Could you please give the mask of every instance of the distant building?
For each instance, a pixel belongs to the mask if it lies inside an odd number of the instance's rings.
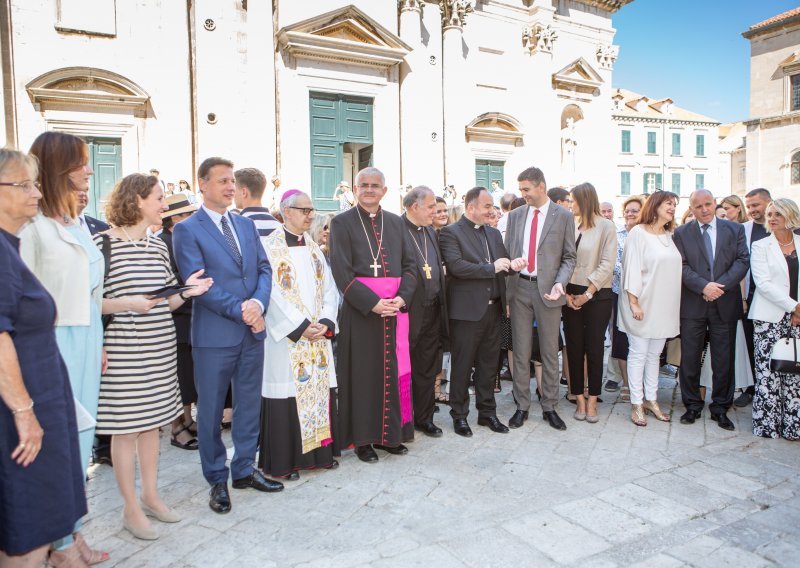
[[[751,43],[750,76],[750,118],[745,123],[747,128],[746,143],[746,190],[764,186],[776,195],[800,199],[800,6],[751,26],[743,35]]]
[[[728,195],[728,187],[724,187],[720,169],[718,142],[720,124],[717,120],[677,107],[670,98],[654,99],[623,89],[616,89],[612,97],[613,104],[612,117],[616,131],[613,142],[615,149],[617,175],[616,186],[616,196],[647,194],[660,190],[671,191],[686,199],[694,189],[709,189],[716,195]]]
[[[720,181],[720,189],[729,188],[729,193],[742,196],[746,193],[746,143],[747,127],[742,121],[719,126]]]

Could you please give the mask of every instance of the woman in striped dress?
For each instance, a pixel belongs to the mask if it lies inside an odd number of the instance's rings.
[[[162,287],[176,285],[178,281],[171,269],[168,250],[163,241],[149,236],[147,226],[161,225],[161,213],[167,210],[162,188],[157,177],[133,174],[122,179],[110,195],[106,209],[106,217],[113,228],[94,237],[95,243],[108,257],[109,269],[106,276],[102,312],[114,317],[105,330],[104,340],[108,356],[108,367],[101,380],[96,432],[112,435],[111,451],[116,479],[124,501],[123,526],[137,538],[152,540],[159,537],[146,518],[152,516],[164,522],[176,522],[181,519],[161,500],[157,490],[157,474],[159,451],[159,428],[170,424],[182,411],[178,388],[176,358],[176,336],[171,313],[191,297],[205,293],[212,284],[211,278],[202,278],[202,270],[185,280],[190,289],[164,298],[152,298],[150,293]],[[135,463],[138,456],[142,480],[141,500],[137,500],[135,485]]]

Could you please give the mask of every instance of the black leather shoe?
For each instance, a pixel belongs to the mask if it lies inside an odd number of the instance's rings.
[[[711,414],[711,419],[718,423],[719,427],[725,430],[731,431],[735,430],[734,424],[727,415],[726,413],[721,413],[719,414]]]
[[[217,483],[212,486],[210,493],[209,507],[216,513],[223,514],[230,512],[231,508],[231,501],[226,483]]]
[[[428,421],[423,423],[415,425],[415,429],[422,432],[428,436],[437,438],[443,436],[443,431],[432,422],[434,421]]]
[[[408,453],[408,448],[402,444],[395,447],[391,447],[378,444],[374,444],[373,446],[375,449],[379,449],[387,452],[393,455],[404,455]]]
[[[374,463],[378,462],[378,456],[370,444],[363,446],[357,446],[355,449],[355,453],[358,458],[362,461],[368,463]]]
[[[233,480],[232,484],[233,488],[240,489],[252,488],[264,492],[277,492],[284,489],[283,483],[268,479],[258,470],[254,470],[250,475],[244,478]]]
[[[300,477],[299,472],[297,471],[293,471],[287,475],[273,476],[274,477],[285,480],[290,481],[297,481]]]
[[[743,408],[747,406],[751,403],[753,399],[753,395],[745,390],[744,392],[735,399],[734,404],[736,407]]]
[[[528,418],[530,412],[526,411],[517,410],[511,418],[508,423],[509,428],[520,428]]]
[[[692,409],[688,409],[680,418],[680,423],[687,425],[694,424],[696,420],[701,417],[701,412]]]
[[[468,424],[466,419],[454,419],[453,421],[455,433],[461,436],[466,437],[472,437],[473,433],[471,429]]]
[[[551,427],[558,430],[567,430],[566,425],[563,421],[554,410],[552,411],[543,411],[543,420],[548,422]]]
[[[505,425],[500,422],[496,415],[485,417],[479,417],[477,423],[482,426],[487,426],[493,431],[497,433],[509,433],[509,428]]]

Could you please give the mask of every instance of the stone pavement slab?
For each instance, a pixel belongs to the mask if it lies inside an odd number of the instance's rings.
[[[658,402],[676,418],[669,424],[651,420],[645,429],[629,422],[630,405],[618,401],[618,393],[603,393],[599,424],[573,421],[574,407],[562,400],[558,409],[569,429],[558,433],[541,420],[541,409],[534,403],[525,426],[501,436],[475,424],[475,412],[469,417],[475,436],[469,440],[455,435],[444,405],[434,419],[446,431],[440,440],[418,435],[407,456],[390,456],[381,451],[379,464],[364,464],[346,450],[338,470],[307,472],[277,495],[232,489],[233,511],[227,515],[216,515],[208,509],[208,486],[202,478],[198,454],[173,448],[163,434],[159,484],[164,498],[184,518],[179,524],[154,523],[161,536],[156,542],[139,541],[121,528],[121,502],[110,466],[92,466],[87,487],[90,511],[83,532],[93,546],[111,551],[111,560],[103,566],[249,567],[322,566],[434,567],[577,566],[581,568],[626,566],[671,567],[686,566],[795,566],[800,555],[800,444],[753,437],[749,407],[729,412],[738,428],[733,432],[722,431],[706,414],[693,426],[680,425],[677,418],[683,411],[673,376],[661,375]],[[514,411],[509,382],[503,382],[503,392],[497,397],[499,418],[505,423]]]

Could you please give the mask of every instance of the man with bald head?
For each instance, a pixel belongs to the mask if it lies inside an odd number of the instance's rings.
[[[680,311],[681,353],[680,385],[682,398],[686,411],[680,418],[681,424],[693,424],[700,415],[705,402],[699,395],[701,359],[706,333],[710,335],[712,373],[713,377],[712,401],[709,407],[711,417],[722,429],[733,430],[735,426],[726,413],[733,401],[734,387],[734,350],[737,321],[742,317],[742,300],[740,283],[749,269],[749,257],[743,225],[715,217],[716,202],[710,191],[700,188],[690,195],[690,204],[695,220],[681,226],[675,231],[674,241],[683,258],[682,290]]]

